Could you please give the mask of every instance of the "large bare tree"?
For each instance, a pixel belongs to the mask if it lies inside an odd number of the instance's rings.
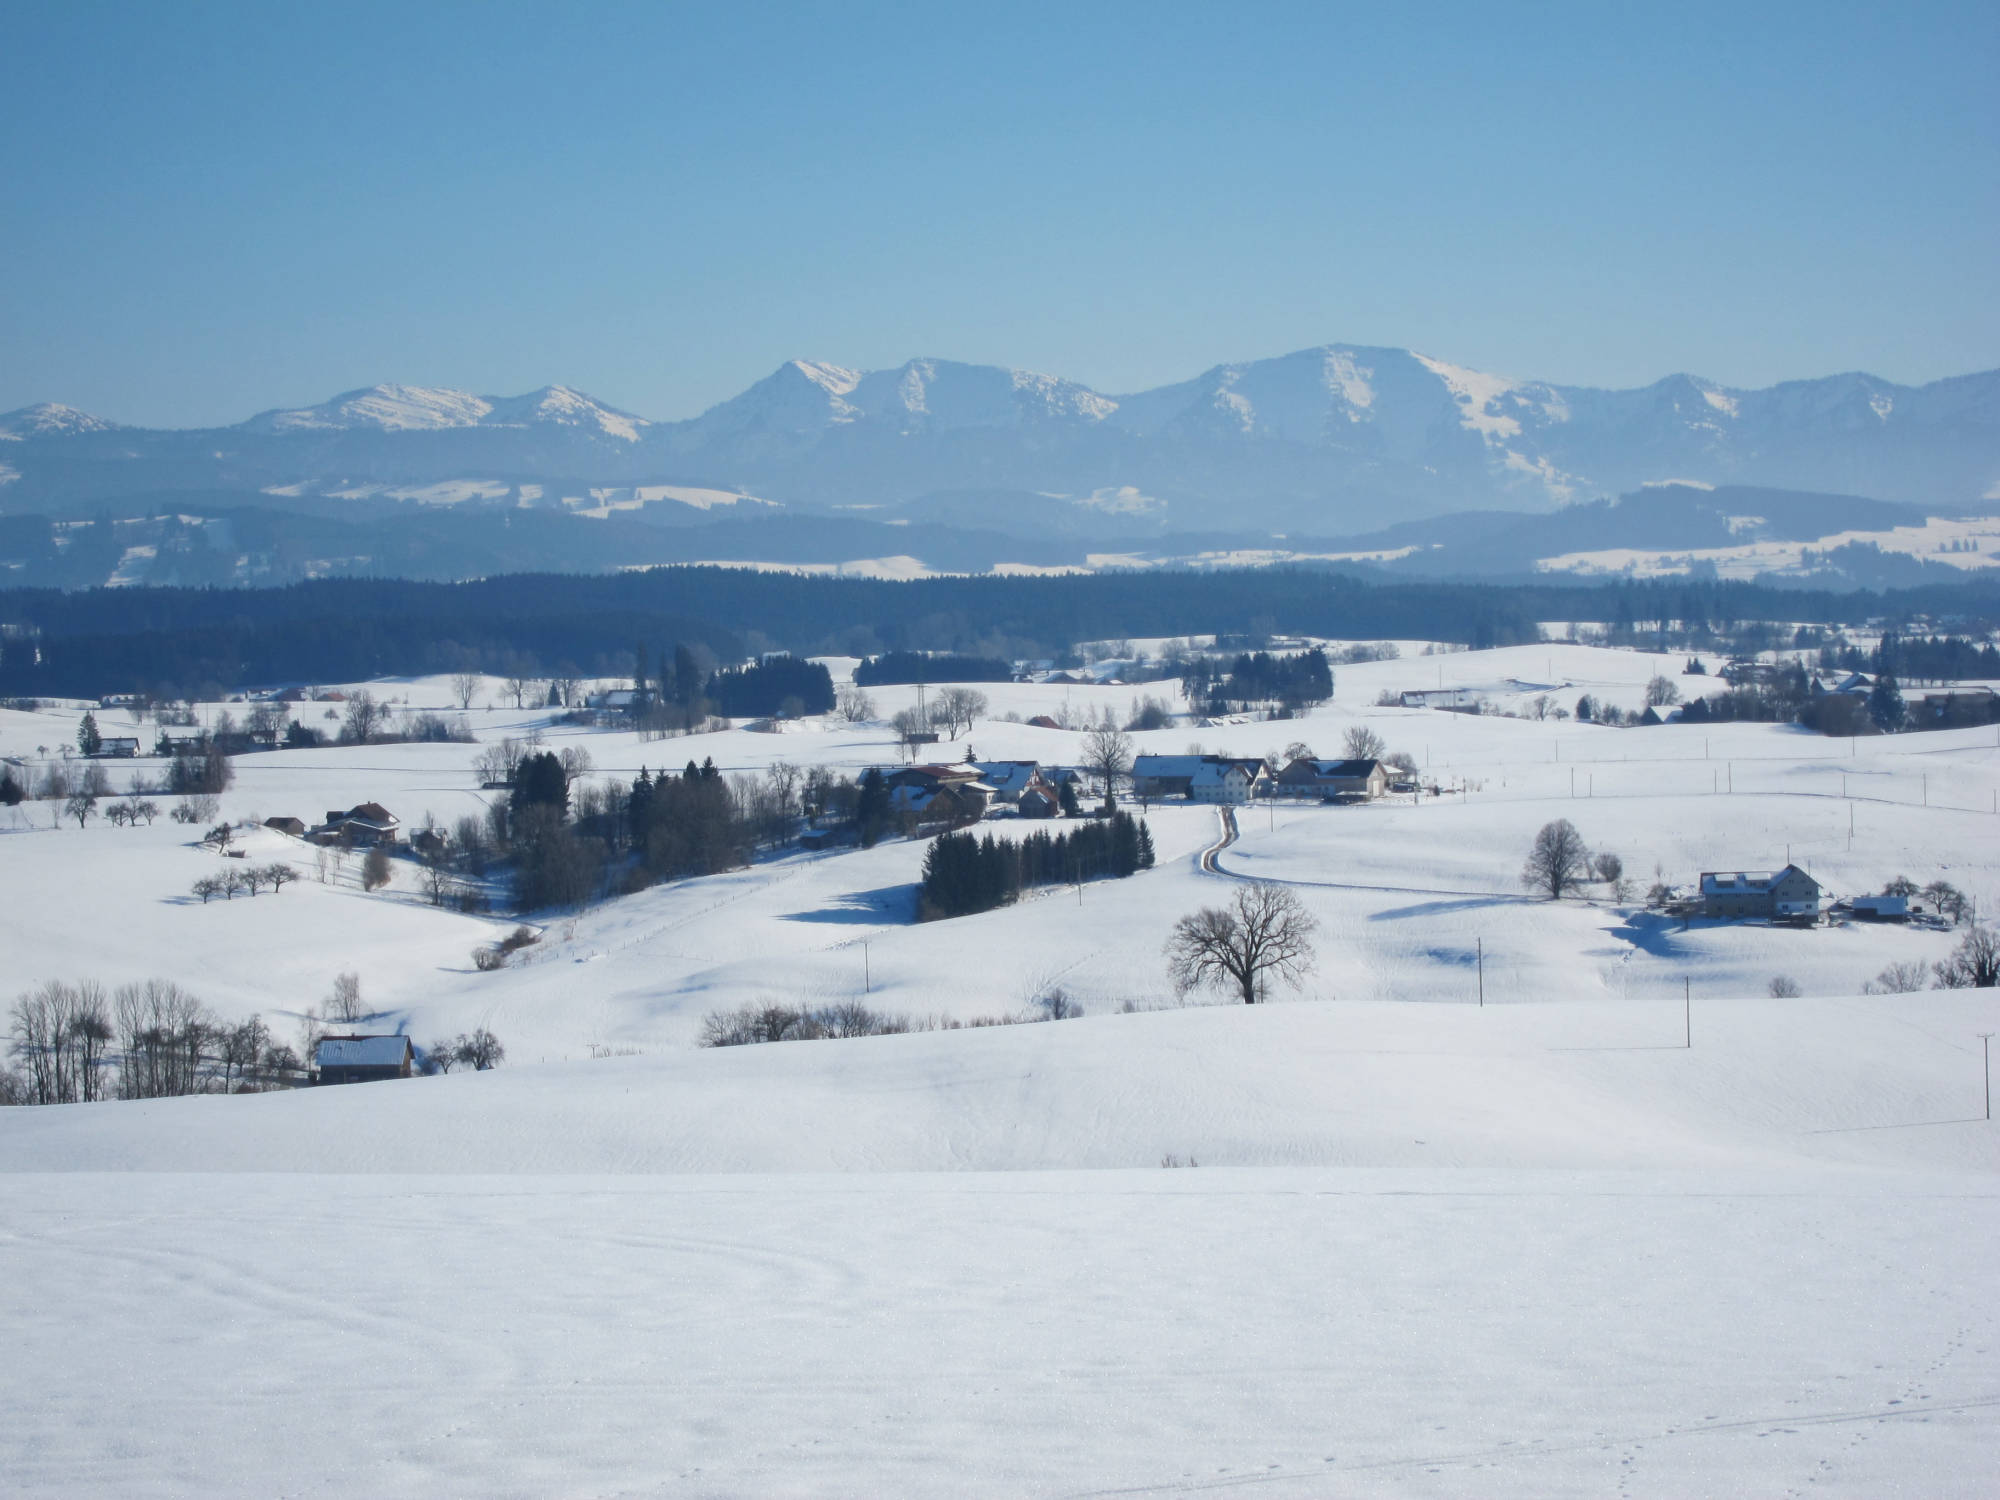
[[[955,737],[960,733],[969,729],[975,720],[987,713],[989,705],[986,695],[971,688],[955,686],[942,689],[936,694],[932,704],[932,723],[948,737]]]
[[[1082,752],[1084,764],[1103,779],[1107,804],[1112,800],[1116,779],[1129,771],[1133,762],[1133,741],[1127,733],[1107,723],[1094,728],[1083,739]]]
[[[1530,889],[1544,893],[1552,900],[1559,900],[1570,888],[1588,881],[1592,872],[1591,855],[1580,833],[1567,819],[1558,819],[1544,825],[1535,837],[1522,871],[1522,883]]]
[[[1227,908],[1203,908],[1178,920],[1166,947],[1170,973],[1180,994],[1201,987],[1234,989],[1246,1005],[1254,1003],[1274,979],[1296,986],[1314,966],[1312,939],[1318,924],[1292,891],[1266,881],[1242,885]]]
[[[1381,760],[1385,754],[1386,746],[1381,736],[1371,728],[1362,724],[1355,724],[1346,731],[1343,745],[1345,757],[1352,760]]]

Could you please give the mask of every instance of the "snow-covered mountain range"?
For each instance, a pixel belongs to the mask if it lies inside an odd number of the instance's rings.
[[[1188,381],[1120,396],[1050,375],[928,358],[873,372],[799,359],[690,421],[652,422],[558,385],[512,398],[392,384],[348,392],[318,406],[264,412],[230,428],[181,432],[133,429],[50,404],[0,416],[0,509],[17,511],[187,488],[335,495],[457,481],[490,481],[519,504],[526,480],[585,485],[671,484],[764,496],[794,509],[924,517],[969,492],[1047,523],[1204,532],[1228,527],[1330,536],[1476,508],[1541,511],[1672,480],[1856,494],[1950,510],[2000,500],[2000,370],[1909,388],[1858,372],[1746,391],[1687,374],[1624,391],[1506,378],[1403,349],[1332,344],[1270,359],[1219,365]]]

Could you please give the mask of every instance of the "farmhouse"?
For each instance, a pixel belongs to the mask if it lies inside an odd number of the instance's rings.
[[[1019,812],[1022,817],[1044,818],[1059,816],[1061,809],[1060,791],[1037,777],[1022,791],[1017,800]]]
[[[890,805],[895,811],[912,813],[922,822],[948,821],[955,824],[975,822],[984,816],[995,789],[982,780],[976,767],[969,765],[919,765],[900,769],[889,775]]]
[[[329,810],[324,823],[312,831],[310,836],[314,842],[364,847],[397,844],[400,820],[380,804],[371,800],[346,811]]]
[[[1040,767],[1038,762],[1031,760],[970,762],[979,775],[979,779],[994,788],[994,800],[1008,804],[1017,803],[1029,786],[1040,779]]]
[[[1403,691],[1400,696],[1402,707],[1417,708],[1469,709],[1478,707],[1482,701],[1478,691],[1470,688],[1435,688]]]
[[[315,1051],[316,1080],[322,1085],[356,1083],[411,1077],[413,1050],[407,1035],[326,1036],[320,1040]]]
[[[135,737],[102,737],[99,743],[99,748],[94,758],[134,758],[140,754],[140,741]]]
[[[1699,876],[1703,915],[1712,918],[1784,918],[1816,915],[1822,890],[1817,880],[1795,865],[1789,865],[1777,872],[1704,872]]]
[[[1386,794],[1389,783],[1388,768],[1378,760],[1370,758],[1330,761],[1300,757],[1292,761],[1275,778],[1277,791],[1293,795],[1315,795],[1325,798],[1375,799]]]
[[[1181,797],[1194,802],[1237,806],[1266,791],[1272,782],[1267,767],[1261,759],[1224,757],[1217,755],[1140,755],[1134,761],[1132,772],[1133,796],[1143,798]]]

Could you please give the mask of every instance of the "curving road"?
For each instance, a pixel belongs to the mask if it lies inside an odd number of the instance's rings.
[[[1197,857],[1199,869],[1204,873],[1232,878],[1239,878],[1222,869],[1218,862],[1221,852],[1235,842],[1240,835],[1234,809],[1225,806],[1217,807],[1218,819],[1218,836],[1215,842],[1201,851]]]

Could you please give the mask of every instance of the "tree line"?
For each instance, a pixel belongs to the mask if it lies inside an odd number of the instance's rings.
[[[888,652],[864,660],[856,666],[852,680],[860,687],[884,685],[958,683],[1011,681],[1013,674],[1011,663],[1001,659],[942,652],[902,650]]]
[[[1339,638],[1410,637],[1482,647],[1537,641],[1540,619],[1599,621],[1636,636],[1664,622],[1726,622],[1778,619],[1833,624],[1934,616],[1984,624],[2000,616],[1994,581],[1980,579],[1887,592],[1793,590],[1729,581],[1623,581],[1611,584],[1382,582],[1310,568],[1021,577],[957,576],[906,581],[772,575],[738,569],[680,567],[603,575],[500,574],[457,585],[380,579],[326,579],[270,589],[0,590],[0,696],[93,696],[107,691],[144,690],[181,696],[283,681],[340,681],[518,666],[545,676],[622,676],[631,640],[676,640],[705,645],[720,660],[741,660],[752,647],[870,655],[933,649],[971,656],[1060,655],[1075,640],[1285,631]]]

